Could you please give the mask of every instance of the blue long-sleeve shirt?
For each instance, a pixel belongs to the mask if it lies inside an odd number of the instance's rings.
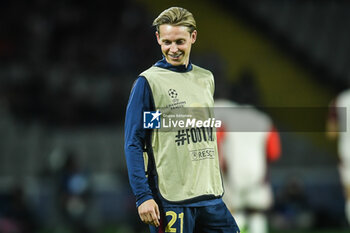
[[[124,145],[130,185],[136,198],[136,205],[138,206],[150,199],[154,199],[145,171],[143,153],[146,141],[146,129],[143,128],[143,111],[154,111],[155,109],[152,93],[147,81],[145,77],[139,76],[135,82],[131,91],[126,111],[125,124],[125,145]],[[184,204],[177,204],[169,203],[158,195],[157,198],[161,200],[164,206],[174,205],[189,206],[193,206],[191,207],[213,205],[222,202],[221,198],[190,203]],[[164,58],[155,64],[156,66],[171,70],[175,72],[187,72],[192,70],[191,62],[187,67],[185,65],[179,66],[175,66],[168,64]]]

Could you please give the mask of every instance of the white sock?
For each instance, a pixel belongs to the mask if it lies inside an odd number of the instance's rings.
[[[262,213],[254,213],[249,216],[248,225],[249,223],[248,227],[249,233],[266,233],[268,232],[268,228],[267,217]]]

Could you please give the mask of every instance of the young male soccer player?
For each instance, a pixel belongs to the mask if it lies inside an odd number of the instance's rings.
[[[269,163],[275,161],[280,157],[281,149],[279,134],[276,129],[271,118],[266,114],[254,106],[247,98],[241,99],[224,98],[215,100],[215,114],[216,118],[221,120],[226,129],[217,132],[220,162],[223,169],[223,176],[225,191],[224,200],[231,212],[235,214],[235,219],[244,233],[245,228],[250,233],[268,233],[268,219],[267,215],[269,210],[273,204],[273,194],[271,185],[268,178],[268,167]]]
[[[192,14],[185,9],[178,7],[172,7],[165,10],[154,20],[153,24],[156,28],[156,37],[164,57],[147,70],[140,74],[132,89],[127,107],[125,125],[125,152],[130,184],[135,195],[139,215],[142,221],[150,225],[151,232],[205,233],[221,232],[226,233],[239,232],[238,226],[222,200],[223,190],[218,158],[215,133],[209,128],[194,128],[164,132],[158,129],[151,130],[144,129],[143,118],[145,111],[155,111],[153,120],[159,117],[159,110],[173,108],[178,109],[196,106],[201,106],[207,109],[213,106],[214,81],[212,73],[191,63],[190,58],[191,47],[197,39],[196,23]]]

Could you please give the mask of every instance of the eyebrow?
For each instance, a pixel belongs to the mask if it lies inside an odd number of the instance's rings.
[[[184,38],[180,38],[175,40],[173,41],[187,40]],[[170,41],[172,40],[168,39],[163,38],[163,39],[160,40],[162,41]]]

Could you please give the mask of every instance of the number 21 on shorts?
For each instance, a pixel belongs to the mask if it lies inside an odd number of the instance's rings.
[[[165,232],[178,233],[183,233],[183,225],[184,213],[182,212],[178,214],[173,211],[167,211],[166,214],[166,216],[170,216],[171,218],[167,225],[165,229]],[[176,227],[173,227],[174,225],[177,221],[180,221],[180,232],[177,232],[177,231]]]

